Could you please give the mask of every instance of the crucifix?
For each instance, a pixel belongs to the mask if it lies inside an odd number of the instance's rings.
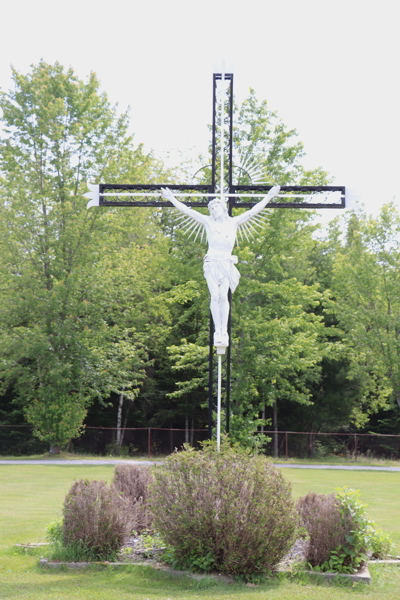
[[[169,201],[180,213],[179,222],[190,236],[207,234],[208,250],[204,262],[204,274],[211,294],[209,345],[209,376],[208,429],[210,439],[212,432],[214,347],[218,358],[216,438],[218,450],[220,445],[222,357],[226,352],[226,431],[229,433],[231,361],[231,296],[239,282],[240,274],[235,265],[237,257],[231,254],[237,235],[248,240],[257,229],[261,230],[265,224],[263,211],[272,208],[309,208],[313,209],[346,208],[346,191],[344,186],[278,186],[261,180],[259,169],[248,160],[240,166],[235,165],[233,145],[233,74],[221,72],[213,74],[213,92],[211,181],[207,184],[152,185],[140,184],[107,184],[89,185],[91,191],[85,195],[89,200],[88,207],[99,206],[166,207]],[[235,167],[245,172],[250,183],[243,185],[233,180]],[[205,215],[193,209],[207,206],[210,216]],[[247,208],[246,212],[233,216],[234,208]],[[217,147],[219,147],[219,180],[217,185]],[[225,159],[226,147],[228,156],[227,165],[227,180],[225,170]]]

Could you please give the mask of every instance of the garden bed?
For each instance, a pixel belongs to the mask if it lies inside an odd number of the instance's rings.
[[[129,538],[119,552],[118,561],[78,562],[53,561],[46,558],[40,558],[40,566],[44,567],[55,568],[83,569],[92,567],[105,568],[118,568],[130,565],[147,566],[178,576],[187,576],[193,579],[199,580],[210,578],[229,584],[237,582],[235,578],[217,573],[210,573],[204,574],[174,569],[159,561],[165,549],[160,545],[155,544],[150,547],[148,540],[149,536],[136,535]],[[358,572],[353,574],[342,574],[334,572],[319,572],[302,569],[295,566],[305,562],[308,541],[301,538],[299,538],[273,571],[273,575],[279,573],[300,573],[329,580],[337,578],[343,578],[357,582],[371,583],[371,578],[367,565]],[[370,561],[376,563],[400,564],[400,560],[393,560],[389,561]]]

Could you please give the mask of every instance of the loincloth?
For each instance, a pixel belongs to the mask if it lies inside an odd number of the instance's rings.
[[[238,261],[238,256],[233,256],[221,258],[208,255],[205,255],[204,260],[204,276],[207,281],[211,278],[220,286],[225,278],[228,280],[231,291],[234,292],[240,280],[240,274],[235,265]]]

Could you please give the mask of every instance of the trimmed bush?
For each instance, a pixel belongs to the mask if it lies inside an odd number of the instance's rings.
[[[389,552],[392,544],[390,537],[376,527],[375,523],[369,519],[365,511],[366,505],[360,502],[358,491],[345,487],[338,488],[336,496],[332,495],[325,496],[311,493],[297,501],[297,506],[302,524],[307,529],[310,537],[307,560],[311,565],[319,570],[326,571],[330,570],[345,573],[352,573],[362,568],[368,560],[368,555],[383,557]]]
[[[188,448],[167,458],[163,466],[154,468],[154,480],[150,485],[150,505],[153,516],[153,525],[168,545],[172,547],[176,564],[186,568],[208,571],[216,570],[222,573],[249,575],[267,573],[280,561],[290,548],[295,537],[298,519],[291,493],[291,485],[283,477],[280,472],[260,456],[250,456],[243,451],[233,450],[225,443],[219,453],[210,445],[205,444],[202,452]]]
[[[116,465],[113,484],[123,497],[130,501],[131,506],[131,510],[133,529],[139,532],[145,529],[151,529],[151,515],[148,506],[148,488],[151,477],[150,468],[136,465]]]
[[[74,482],[65,499],[63,511],[64,516],[63,531],[63,541],[64,547],[75,547],[79,549],[83,549],[94,558],[98,560],[109,560],[113,558],[132,531],[132,522],[131,505],[129,501],[121,496],[114,486],[109,486],[102,481],[81,480]]]
[[[312,566],[322,565],[325,561],[329,561],[332,551],[345,542],[345,536],[350,533],[351,528],[351,522],[348,518],[344,525],[342,522],[339,504],[334,494],[326,495],[310,493],[297,501],[297,509],[299,513],[301,525],[307,529],[309,536],[309,542],[306,559]]]

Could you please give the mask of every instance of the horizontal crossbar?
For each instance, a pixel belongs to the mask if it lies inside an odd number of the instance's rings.
[[[131,197],[141,197],[153,196],[158,197],[162,195],[160,192],[125,192],[121,193],[118,192],[114,193],[107,193],[101,194],[101,197],[122,197],[126,196]],[[174,196],[195,197],[210,197],[214,198],[220,196],[220,194],[212,193],[194,193],[176,192]],[[224,197],[229,198],[244,198],[242,197],[250,198],[263,197],[267,194],[232,194],[224,193]],[[305,198],[309,198],[313,196],[313,194],[279,194],[274,197],[289,198],[294,198],[298,197]],[[339,193],[337,192],[326,192],[327,194],[334,193]],[[316,192],[320,194],[324,192]]]
[[[222,197],[209,185],[176,185],[169,183],[148,185],[136,184],[99,184],[99,205],[110,207],[134,206],[139,207],[168,207],[169,205],[165,200],[147,199],[148,198],[160,198],[161,194],[160,188],[165,187],[171,188],[176,196],[191,198],[199,198],[199,201],[186,201],[185,204],[190,207],[207,207],[209,198]],[[277,198],[285,201],[271,202],[266,206],[269,208],[285,208],[336,209],[345,208],[345,186],[296,186],[282,186]],[[232,208],[251,208],[272,189],[273,185],[238,185],[230,187],[230,192],[224,195]],[[336,202],[329,202],[331,193],[339,197]],[[326,201],[321,202],[323,193]],[[290,199],[298,199],[298,201],[286,201]],[[254,203],[248,200],[254,198]],[[117,199],[111,201],[112,197]]]
[[[289,208],[328,209],[339,209],[344,208],[343,201],[340,203],[310,203],[302,202],[268,203],[265,208]],[[100,198],[99,206],[110,207],[154,207],[173,208],[172,205],[168,205],[165,201],[104,201]],[[208,208],[208,202],[185,202],[185,205],[192,208]],[[233,204],[233,208],[252,208],[257,203],[241,202],[237,202]]]

